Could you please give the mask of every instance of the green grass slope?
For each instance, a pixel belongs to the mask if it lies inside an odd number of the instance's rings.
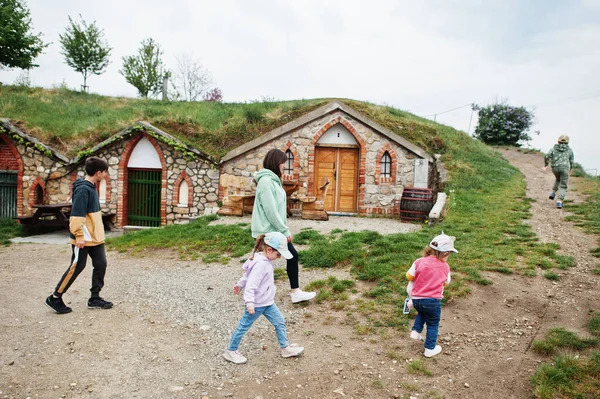
[[[197,102],[165,102],[157,100],[108,97],[60,89],[27,88],[10,86],[0,86],[0,117],[9,119],[24,131],[72,158],[79,152],[102,141],[139,120],[144,120],[208,154],[218,160],[229,151],[275,128],[293,120],[335,99],[318,99],[272,102],[233,103]],[[351,100],[340,100],[396,133],[432,152],[443,150],[443,144],[437,135],[437,130],[418,118],[399,110]]]

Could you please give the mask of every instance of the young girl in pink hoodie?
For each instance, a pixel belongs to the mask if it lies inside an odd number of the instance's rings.
[[[438,336],[439,323],[441,319],[442,302],[444,287],[451,282],[449,266],[447,262],[451,253],[459,253],[454,247],[454,237],[449,236],[443,233],[435,237],[425,249],[423,256],[415,261],[406,274],[407,279],[414,284],[406,289],[410,289],[409,296],[418,313],[409,337],[418,341],[423,339],[421,334],[426,324],[427,327],[424,345],[424,357],[434,357],[443,351],[441,345],[436,345]]]
[[[237,364],[246,363],[247,359],[237,350],[244,335],[252,325],[263,314],[274,327],[281,350],[282,357],[292,357],[300,355],[305,349],[295,344],[289,344],[284,317],[274,302],[276,287],[274,283],[274,268],[272,261],[282,256],[286,259],[290,259],[294,256],[288,249],[286,236],[279,232],[271,232],[266,234],[262,234],[257,237],[252,256],[243,264],[244,274],[233,288],[234,294],[238,294],[241,290],[245,289],[243,297],[246,305],[246,309],[238,325],[232,335],[229,346],[223,355],[226,360]]]

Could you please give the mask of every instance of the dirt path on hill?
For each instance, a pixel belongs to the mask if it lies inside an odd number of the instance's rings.
[[[277,302],[287,319],[289,339],[306,347],[305,355],[297,359],[279,358],[275,336],[267,322],[258,322],[242,342],[241,350],[250,360],[240,367],[227,362],[220,356],[243,310],[242,299],[229,293],[241,270],[238,258],[225,265],[206,265],[196,261],[183,261],[167,251],[146,253],[142,259],[109,250],[109,270],[103,295],[116,303],[114,308],[104,312],[85,309],[91,273],[87,268],[64,297],[74,312],[60,316],[51,313],[42,303],[63,271],[70,251],[66,245],[14,244],[0,251],[0,398],[312,398],[531,398],[528,380],[543,359],[530,350],[531,342],[553,327],[565,327],[583,334],[589,311],[600,310],[600,277],[590,272],[598,261],[588,253],[597,241],[562,220],[566,210],[556,210],[547,196],[553,177],[541,171],[543,162],[539,155],[504,150],[503,155],[523,172],[528,182],[527,195],[534,199],[530,224],[543,241],[561,243],[561,253],[574,256],[578,266],[562,273],[559,281],[552,282],[539,275],[534,278],[486,273],[494,285],[473,287],[472,296],[446,304],[439,334],[444,353],[433,359],[422,358],[422,345],[408,340],[407,334],[356,335],[353,328],[359,316],[324,304],[292,305],[287,294],[287,281],[278,282]],[[348,270],[301,270],[301,284],[331,275],[349,279]],[[434,375],[408,374],[406,362],[420,359]],[[385,221],[372,218],[373,230],[385,231]],[[334,227],[344,229],[343,222],[352,218],[342,218]],[[567,199],[579,200],[576,193],[570,192]],[[360,291],[369,287],[357,282]]]

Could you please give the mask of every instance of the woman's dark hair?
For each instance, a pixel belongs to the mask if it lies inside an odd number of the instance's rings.
[[[107,162],[99,158],[94,157],[90,157],[86,159],[85,166],[85,170],[87,175],[92,176],[94,175],[99,171],[103,172],[108,170],[108,166]]]
[[[266,155],[263,161],[263,167],[271,171],[281,178],[280,165],[287,161],[287,155],[282,151],[278,149],[270,149]]]

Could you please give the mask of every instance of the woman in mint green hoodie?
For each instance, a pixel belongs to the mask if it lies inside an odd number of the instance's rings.
[[[274,232],[282,233],[288,240],[288,250],[293,254],[293,258],[287,260],[287,274],[290,282],[292,303],[296,303],[313,299],[317,293],[302,291],[299,287],[299,275],[298,254],[292,243],[293,237],[287,224],[287,202],[286,193],[282,185],[281,178],[287,158],[286,154],[278,149],[271,149],[266,155],[263,161],[263,168],[253,175],[257,185],[251,225],[252,235],[255,240],[259,235]]]

